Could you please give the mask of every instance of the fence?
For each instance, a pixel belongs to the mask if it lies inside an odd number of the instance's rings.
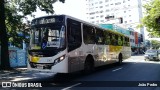
[[[23,50],[16,48],[9,48],[9,55],[10,63],[11,67],[18,67],[27,66],[27,54],[25,50]]]
[[[10,66],[14,68],[15,67],[26,67],[27,65],[27,55],[26,51],[15,47],[9,47],[9,54]],[[1,46],[0,49],[0,61],[3,60],[3,57],[1,57],[1,52],[2,54],[1,50]]]

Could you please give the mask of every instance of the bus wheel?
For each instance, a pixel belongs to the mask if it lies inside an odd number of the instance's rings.
[[[90,59],[89,61],[88,58],[85,62],[84,67],[84,73],[87,74],[92,73],[94,70],[94,61]]]
[[[121,65],[122,64],[122,60],[123,58],[121,53],[120,52],[118,59],[118,64]]]

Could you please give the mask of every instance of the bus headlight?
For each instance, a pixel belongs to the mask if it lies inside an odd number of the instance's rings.
[[[54,60],[54,65],[60,62],[65,59],[65,55],[62,56]]]
[[[38,62],[40,58],[39,57],[31,56],[30,57],[30,62],[34,62],[37,63]]]
[[[65,56],[64,55],[59,58],[61,60],[59,61],[64,60]]]

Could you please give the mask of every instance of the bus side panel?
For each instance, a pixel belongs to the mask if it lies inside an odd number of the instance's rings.
[[[98,56],[96,59],[98,62],[97,66],[105,65],[109,64],[108,60],[109,56],[108,54],[109,46],[107,45],[97,45],[97,53],[96,53]]]
[[[53,72],[64,73],[68,73],[68,58],[67,56],[64,60],[57,64],[53,66],[52,65],[52,70]]]
[[[126,59],[128,59],[131,55],[131,48],[127,46],[123,46],[122,54],[123,56],[123,60]]]
[[[118,61],[118,56],[120,52],[122,49],[122,47],[120,46],[109,45],[109,56],[108,61],[109,59],[110,63],[113,63]]]
[[[84,51],[85,55],[83,56],[86,56],[86,59],[88,55],[92,55],[92,56],[94,60],[94,66],[96,67],[100,65],[100,60],[98,60],[98,56],[99,58],[98,53],[98,48],[96,44],[84,44],[83,48],[84,46]]]
[[[68,53],[68,60],[69,68],[68,66],[69,72],[73,72],[83,70],[84,68],[84,64],[86,56],[84,56],[84,54],[82,46],[81,47],[72,51]]]
[[[126,59],[130,58],[131,56],[131,47],[125,47],[126,49]]]

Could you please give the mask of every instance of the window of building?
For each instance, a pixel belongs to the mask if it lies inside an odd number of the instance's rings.
[[[101,20],[101,22],[104,22],[104,20]]]
[[[105,16],[103,15],[99,16],[102,18]]]
[[[104,2],[100,1],[99,4],[102,4]]]
[[[90,23],[94,23],[94,21],[93,21]]]
[[[98,4],[98,2],[95,2],[95,4]]]
[[[120,5],[121,3],[122,2],[119,2],[115,3],[115,5]]]
[[[106,4],[108,5],[104,5],[107,7],[109,7],[109,4]]]
[[[108,2],[110,0],[105,0],[105,2]]]
[[[95,12],[91,12],[90,15],[96,14],[95,13]]]
[[[96,11],[97,14],[100,12]]]
[[[89,18],[92,19],[94,19],[94,17]]]
[[[106,12],[109,12],[111,10],[107,9]]]
[[[103,11],[100,11],[100,13],[103,13]]]
[[[103,8],[103,6],[98,7],[101,8]]]

